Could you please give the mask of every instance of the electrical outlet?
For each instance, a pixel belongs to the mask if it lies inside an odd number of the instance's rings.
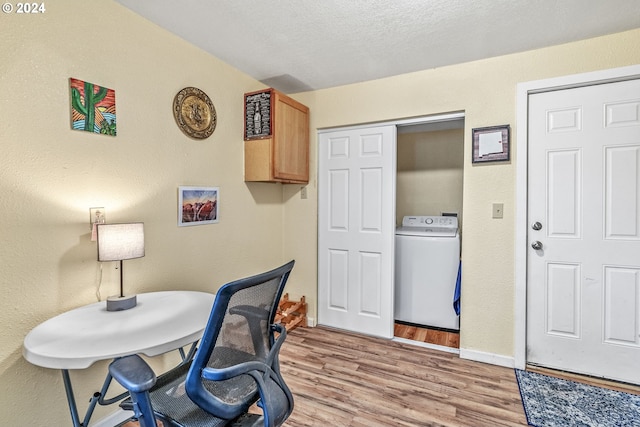
[[[503,217],[503,212],[504,206],[503,208],[503,203],[494,203],[492,207],[492,218],[497,219],[502,219]]]
[[[90,228],[93,229],[93,224],[96,223],[105,223],[106,221],[106,212],[104,208],[102,207],[96,207],[94,208],[90,208]]]

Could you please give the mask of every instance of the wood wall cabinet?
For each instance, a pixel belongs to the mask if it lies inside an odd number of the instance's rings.
[[[245,162],[244,176],[246,181],[293,183],[308,183],[309,175],[309,108],[282,93],[274,89],[268,89],[245,94],[245,121],[244,148]]]

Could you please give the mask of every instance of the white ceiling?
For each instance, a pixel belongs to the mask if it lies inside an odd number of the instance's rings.
[[[124,6],[271,87],[290,93],[327,88],[554,45],[623,31],[640,27],[640,0],[115,0]]]

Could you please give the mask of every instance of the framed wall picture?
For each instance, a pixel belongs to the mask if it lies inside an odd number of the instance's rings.
[[[178,226],[185,226],[211,224],[219,222],[219,187],[204,187],[180,186],[178,189]]]
[[[113,136],[117,136],[116,123],[116,110],[115,91],[111,89],[78,79],[70,78],[69,80],[71,96],[71,129],[76,130],[85,131],[104,135]]]
[[[272,89],[267,89],[256,92],[245,93],[244,98],[244,115],[245,119],[244,140],[267,138],[272,135],[272,107],[273,97]]]
[[[510,125],[502,125],[493,127],[475,128],[472,131],[472,163],[479,163],[503,161],[510,161]]]

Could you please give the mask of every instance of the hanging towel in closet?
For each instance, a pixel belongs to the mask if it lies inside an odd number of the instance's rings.
[[[461,277],[461,262],[460,260],[457,276],[453,299],[453,309],[459,317],[460,313],[460,299]]]

